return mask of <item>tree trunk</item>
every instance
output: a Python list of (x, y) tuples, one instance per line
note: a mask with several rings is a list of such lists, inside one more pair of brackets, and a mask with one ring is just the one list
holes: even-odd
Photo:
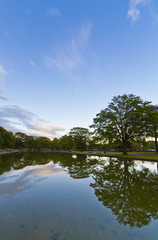
[(111, 151), (111, 147), (112, 141), (109, 140), (108, 145), (108, 151)]
[(157, 128), (155, 126), (154, 131), (154, 137), (155, 141), (154, 139), (155, 143), (155, 148), (156, 152), (158, 152), (158, 148), (157, 135)]
[(155, 149), (157, 153), (158, 151), (158, 147), (157, 136), (155, 136)]
[(123, 154), (127, 154), (127, 140), (123, 140)]
[(128, 181), (130, 176), (129, 171), (129, 163), (127, 159), (124, 159), (124, 167), (125, 173), (124, 174), (125, 178), (123, 179), (127, 180), (128, 178)]

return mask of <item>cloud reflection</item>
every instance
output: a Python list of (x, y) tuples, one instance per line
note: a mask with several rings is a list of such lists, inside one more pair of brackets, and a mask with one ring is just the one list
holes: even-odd
[(30, 166), (20, 170), (12, 170), (0, 176), (0, 197), (5, 197), (9, 198), (14, 196), (21, 192), (31, 188), (37, 184), (37, 183), (46, 179), (51, 175), (54, 174), (64, 173), (65, 171), (57, 165), (52, 162), (42, 166), (40, 165), (34, 166)]

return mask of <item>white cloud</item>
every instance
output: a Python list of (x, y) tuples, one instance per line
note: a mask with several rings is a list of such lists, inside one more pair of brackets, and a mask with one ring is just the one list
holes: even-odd
[(56, 132), (60, 132), (66, 130), (62, 127), (57, 126), (53, 126), (49, 124), (42, 124), (38, 125), (35, 125), (34, 128), (33, 132), (38, 135), (43, 136), (45, 136), (49, 138), (52, 138), (52, 136), (56, 136), (57, 138), (58, 133)]
[(135, 22), (139, 19), (140, 15), (140, 7), (142, 7), (142, 6), (147, 4), (147, 3), (151, 1), (152, 0), (130, 0), (130, 5), (127, 15), (127, 17), (131, 19), (133, 23), (134, 22)]
[(46, 14), (49, 16), (56, 17), (60, 17), (61, 15), (61, 14), (57, 8), (49, 8), (46, 10)]
[(72, 71), (76, 69), (83, 61), (83, 57), (84, 51), (88, 45), (88, 41), (90, 36), (91, 30), (91, 24), (87, 24), (87, 25), (82, 26), (78, 35), (72, 38), (68, 44), (62, 47), (58, 48), (57, 53), (50, 56), (46, 56), (45, 59), (45, 63), (47, 67), (52, 68), (58, 68), (59, 70), (66, 71)]
[(38, 67), (34, 61), (32, 60), (30, 60), (30, 64), (35, 68), (38, 69)]
[(1, 64), (0, 65), (0, 83), (4, 81), (4, 78), (7, 74), (7, 72)]
[(4, 106), (0, 108), (0, 125), (8, 130), (15, 132), (19, 131), (28, 134), (40, 136), (44, 136), (48, 137), (52, 139), (55, 137), (58, 137), (58, 132), (64, 131), (64, 128), (62, 127), (57, 126), (53, 126), (46, 121), (41, 119), (35, 114), (17, 106), (12, 105), (10, 106)]

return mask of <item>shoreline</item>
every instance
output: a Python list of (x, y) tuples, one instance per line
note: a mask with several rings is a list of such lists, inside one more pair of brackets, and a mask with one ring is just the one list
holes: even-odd
[(12, 150), (10, 151), (0, 151), (0, 155), (2, 155), (7, 154), (20, 152), (20, 150)]
[(135, 160), (152, 161), (158, 161), (158, 155), (154, 156), (155, 155), (145, 154), (138, 154), (138, 155), (134, 153), (135, 154), (129, 153), (126, 155), (123, 154), (119, 152), (115, 153), (104, 153), (100, 152), (99, 154), (99, 152), (95, 153), (89, 152), (85, 152), (71, 151), (73, 152), (65, 151), (53, 151), (56, 152), (61, 153), (65, 153), (73, 155), (73, 154), (76, 155), (87, 155), (91, 156), (106, 157), (120, 158), (125, 159), (125, 158), (131, 160)]
[[(75, 151), (63, 151), (55, 150), (50, 153), (64, 153), (73, 155), (87, 155), (91, 156), (106, 157), (120, 158), (125, 159), (125, 158), (130, 160), (134, 160), (151, 161), (158, 161), (158, 154), (137, 153), (133, 152), (135, 153), (130, 152), (126, 155), (125, 155), (120, 152), (112, 152), (114, 153), (109, 152), (105, 153), (101, 152), (91, 152), (87, 151), (83, 152)], [(14, 153), (22, 152), (24, 151), (18, 150), (12, 150), (8, 151), (0, 151), (0, 155), (2, 155)], [(46, 153), (48, 152), (44, 152), (42, 153)]]

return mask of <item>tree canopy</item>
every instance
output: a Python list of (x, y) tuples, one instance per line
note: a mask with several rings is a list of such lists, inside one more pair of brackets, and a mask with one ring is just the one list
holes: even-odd
[(158, 106), (156, 105), (151, 105), (148, 110), (148, 114), (147, 115), (148, 119), (147, 124), (147, 129), (146, 133), (147, 131), (146, 135), (149, 137), (153, 137), (155, 142), (155, 149), (157, 153), (158, 151), (158, 144), (157, 140), (158, 134)]
[(2, 127), (0, 125), (0, 148), (4, 148), (7, 147), (11, 148), (14, 147), (15, 141), (15, 140), (14, 136), (12, 132), (8, 131)]
[(139, 97), (132, 94), (126, 95), (128, 94), (123, 94), (125, 95), (120, 95), (113, 97), (112, 101), (109, 104), (107, 108), (103, 109), (100, 113), (95, 116), (97, 117), (93, 119), (94, 123), (94, 124), (90, 126), (94, 128), (94, 130), (95, 134), (100, 136), (105, 139), (109, 141), (116, 140), (118, 140), (122, 142), (123, 153), (126, 154), (127, 152), (127, 148), (128, 142), (143, 136), (145, 134), (146, 114), (147, 109), (149, 108), (150, 102), (145, 102)]
[(88, 141), (90, 137), (90, 133), (88, 129), (87, 128), (75, 127), (71, 129), (69, 135), (72, 137), (73, 147), (78, 150), (85, 150), (87, 146)]

